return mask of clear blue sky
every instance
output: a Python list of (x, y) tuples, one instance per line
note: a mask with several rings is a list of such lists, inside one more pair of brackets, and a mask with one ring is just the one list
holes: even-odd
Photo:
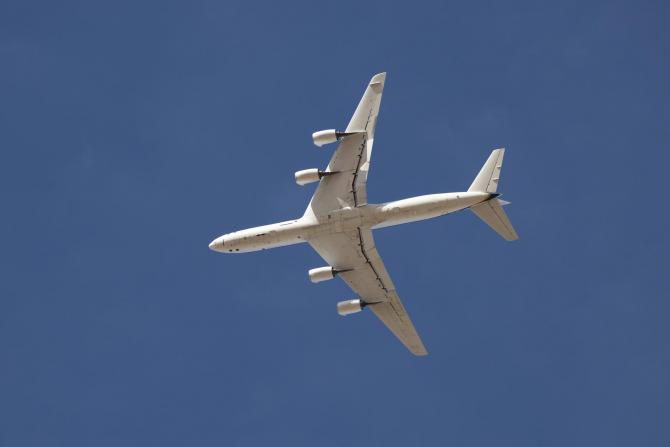
[[(184, 1), (60, 2), (11, 0), (0, 3), (0, 446), (337, 446), (341, 445), (570, 446), (670, 446), (670, 319), (668, 207), (670, 38), (667, 2), (408, 2), (266, 2)], [(333, 148), (315, 149), (309, 135), (319, 129), (345, 126), (370, 76), (388, 71), (368, 188), (370, 202), (466, 189), (493, 147), (507, 147), (501, 189), (522, 240), (507, 244), (468, 212), (375, 232), (378, 248), (431, 355), (413, 358), (368, 311), (343, 319), (336, 314), (335, 302), (352, 296), (342, 281), (311, 285), (306, 270), (324, 264), (307, 245), (237, 256), (212, 253), (206, 244), (221, 233), (300, 216), (314, 188), (294, 185), (293, 171), (325, 165)]]

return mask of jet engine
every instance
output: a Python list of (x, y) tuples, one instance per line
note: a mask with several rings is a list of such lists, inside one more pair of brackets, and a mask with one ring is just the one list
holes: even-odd
[(367, 303), (366, 303), (360, 299), (355, 299), (351, 300), (342, 301), (337, 303), (337, 311), (339, 315), (344, 316), (355, 313), (359, 312), (365, 307)]
[(336, 172), (329, 172), (321, 171), (316, 168), (312, 168), (295, 172), (294, 174), (296, 183), (301, 186), (311, 183), (319, 181), (322, 177), (330, 175)]
[(330, 266), (323, 267), (310, 269), (308, 273), (309, 274), (309, 278), (311, 282), (316, 283), (333, 279), (338, 272)]
[(313, 141), (316, 146), (321, 147), (324, 145), (336, 142), (339, 138), (338, 133), (335, 129), (329, 129), (327, 130), (317, 131), (312, 134)]
[(334, 129), (329, 129), (327, 130), (317, 131), (312, 134), (313, 141), (316, 146), (321, 147), (324, 145), (336, 142), (344, 137), (355, 134), (361, 132), (339, 132)]

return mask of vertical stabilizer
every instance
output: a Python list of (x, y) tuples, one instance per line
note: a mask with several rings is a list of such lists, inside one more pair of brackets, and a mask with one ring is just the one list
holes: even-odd
[(475, 179), (468, 190), (472, 192), (483, 192), (494, 193), (497, 191), (498, 183), (500, 176), (505, 148), (500, 148), (493, 151)]

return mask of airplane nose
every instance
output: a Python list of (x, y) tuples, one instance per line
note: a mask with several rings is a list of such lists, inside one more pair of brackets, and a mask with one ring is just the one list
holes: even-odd
[(223, 251), (224, 244), (224, 240), (223, 236), (222, 236), (215, 239), (209, 244), (209, 248), (214, 251)]

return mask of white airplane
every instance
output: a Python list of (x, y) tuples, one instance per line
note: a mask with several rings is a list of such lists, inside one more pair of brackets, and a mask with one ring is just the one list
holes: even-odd
[(384, 227), (432, 218), (468, 208), (508, 241), (517, 240), (518, 236), (501, 206), (508, 203), (498, 199), (497, 189), (505, 149), (494, 150), (467, 191), (426, 195), (380, 204), (367, 203), (366, 183), (369, 170), (375, 130), (386, 74), (381, 72), (371, 79), (346, 129), (342, 132), (331, 129), (313, 133), (314, 144), (320, 147), (329, 143), (340, 142), (325, 170), (307, 169), (295, 173), (295, 180), (299, 185), (320, 182), (303, 216), (297, 219), (243, 230), (223, 235), (212, 241), (209, 246), (212, 250), (224, 253), (242, 253), (308, 242), (329, 265), (309, 270), (309, 280), (316, 283), (340, 276), (359, 298), (338, 302), (337, 312), (343, 316), (358, 312), (367, 306), (413, 354), (420, 356), (427, 352), (402, 303), (376, 248), (371, 230)]

